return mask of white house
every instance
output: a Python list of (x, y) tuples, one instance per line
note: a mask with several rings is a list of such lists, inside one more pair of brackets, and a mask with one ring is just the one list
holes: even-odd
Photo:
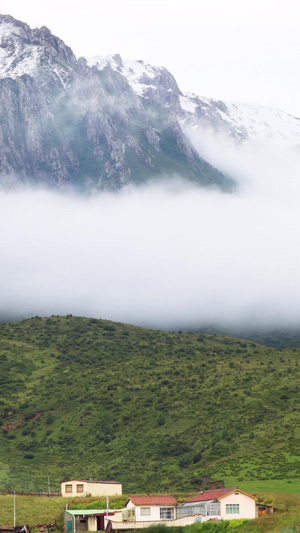
[(103, 481), (76, 479), (65, 481), (61, 482), (61, 492), (62, 496), (66, 497), (93, 496), (109, 496), (122, 495), (122, 483), (114, 481)]
[(188, 500), (182, 505), (178, 506), (177, 511), (177, 517), (201, 515), (212, 518), (217, 518), (223, 520), (227, 520), (239, 518), (253, 519), (257, 516), (256, 507), (256, 497), (237, 488), (222, 488), (224, 489), (219, 489), (203, 491), (199, 494)]
[(142, 529), (159, 523), (167, 526), (184, 526), (189, 525), (195, 522), (195, 517), (185, 517), (177, 519), (176, 512), (177, 503), (173, 496), (154, 496), (149, 495), (145, 496), (130, 496), (122, 513), (117, 513), (112, 517), (104, 517), (105, 528), (108, 530), (118, 531), (138, 529)]
[(150, 521), (157, 521), (174, 520), (176, 517), (176, 508), (177, 502), (173, 496), (152, 496), (148, 495), (146, 496), (130, 496), (123, 511), (123, 521), (135, 522)]
[(130, 496), (122, 512), (117, 512), (111, 517), (104, 517), (104, 524), (109, 530), (116, 531), (142, 529), (158, 523), (168, 526), (184, 526), (192, 524), (196, 522), (204, 522), (210, 520), (228, 520), (238, 518), (253, 519), (257, 516), (256, 505), (256, 497), (237, 488), (220, 489), (204, 491), (182, 504), (178, 504), (173, 496)]

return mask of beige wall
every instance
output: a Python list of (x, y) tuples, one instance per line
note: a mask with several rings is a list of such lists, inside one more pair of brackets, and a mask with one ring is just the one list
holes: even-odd
[(106, 524), (108, 520), (113, 520), (114, 522), (118, 522), (118, 523), (122, 522), (122, 511), (117, 511), (119, 512), (115, 512), (113, 516), (106, 516), (104, 517), (105, 523)]
[[(236, 519), (240, 518), (253, 519), (256, 517), (256, 510), (255, 499), (248, 496), (240, 492), (236, 492), (224, 497), (224, 498), (220, 499), (221, 507), (221, 519), (226, 520)], [(239, 504), (239, 514), (226, 513), (226, 504)]]
[(89, 516), (88, 519), (88, 531), (97, 531), (97, 518), (92, 516)]
[[(73, 480), (61, 483), (61, 490), (62, 496), (66, 497), (85, 496), (89, 495), (94, 496), (107, 496), (122, 495), (122, 483), (100, 483), (84, 482)], [(72, 493), (66, 492), (65, 485), (72, 485)], [(78, 492), (77, 485), (83, 485), (83, 492)]]

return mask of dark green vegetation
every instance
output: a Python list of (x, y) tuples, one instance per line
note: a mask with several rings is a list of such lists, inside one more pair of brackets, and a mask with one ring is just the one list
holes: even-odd
[(289, 328), (268, 328), (266, 327), (261, 329), (255, 328), (220, 327), (216, 326), (211, 327), (197, 328), (191, 330), (195, 333), (214, 334), (230, 336), (245, 339), (274, 348), (282, 349), (296, 347), (300, 346), (300, 331), (299, 327)]
[(231, 520), (233, 521), (212, 522), (214, 521), (207, 522), (202, 524), (198, 523), (189, 526), (181, 527), (166, 527), (165, 525), (151, 526), (147, 529), (147, 533), (199, 533), (203, 532), (212, 533), (225, 533), (233, 531), (236, 533), (240, 532), (239, 526), (246, 522), (245, 520)]
[(35, 318), (0, 326), (0, 416), (1, 422), (0, 459), (0, 487), (27, 490), (46, 490), (49, 474), (52, 490), (59, 490), (59, 481), (73, 477), (116, 479), (124, 483), (124, 492), (199, 491), (204, 485), (203, 476), (210, 475), (213, 480), (223, 479), (227, 486), (237, 485), (248, 491), (271, 490), (291, 492), (300, 490), (300, 420), (299, 405), (300, 377), (299, 364), (300, 348), (278, 351), (243, 340), (213, 335), (186, 334), (155, 331), (107, 321), (68, 317)]

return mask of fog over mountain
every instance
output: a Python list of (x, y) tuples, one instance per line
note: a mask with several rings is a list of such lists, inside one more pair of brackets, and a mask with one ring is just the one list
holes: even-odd
[[(86, 199), (42, 191), (11, 193), (2, 193), (0, 197), (1, 238), (2, 260), (2, 274), (0, 282), (2, 315), (13, 317), (72, 313), (155, 327), (171, 327), (205, 324), (276, 325), (298, 325), (300, 305), (298, 232), (299, 228), (299, 156), (291, 153), (285, 172), (286, 159), (270, 148), (257, 153), (250, 145), (240, 150), (231, 144), (230, 165), (237, 175), (242, 175), (239, 193), (225, 195), (217, 190), (209, 191), (189, 186), (180, 180), (112, 193), (107, 193)], [(226, 142), (223, 138), (221, 145), (213, 144), (215, 156), (221, 157)]]
[(222, 102), (182, 93), (170, 72), (138, 61), (123, 61), (120, 56), (77, 60), (69, 48), (45, 28), (34, 30), (10, 17), (0, 18), (0, 180), (2, 187), (0, 194), (1, 251), (0, 314), (3, 319), (68, 313), (104, 318), (146, 326), (172, 328), (205, 324), (268, 326), (298, 325), (300, 316), (299, 253), (298, 249), (299, 213), (300, 123), (298, 119), (272, 108)]

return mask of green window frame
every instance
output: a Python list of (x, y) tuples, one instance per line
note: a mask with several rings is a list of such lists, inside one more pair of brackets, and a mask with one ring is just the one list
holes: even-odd
[(174, 519), (174, 508), (172, 507), (160, 507), (160, 519), (163, 520), (169, 520)]
[(239, 514), (239, 504), (226, 504), (226, 514)]

